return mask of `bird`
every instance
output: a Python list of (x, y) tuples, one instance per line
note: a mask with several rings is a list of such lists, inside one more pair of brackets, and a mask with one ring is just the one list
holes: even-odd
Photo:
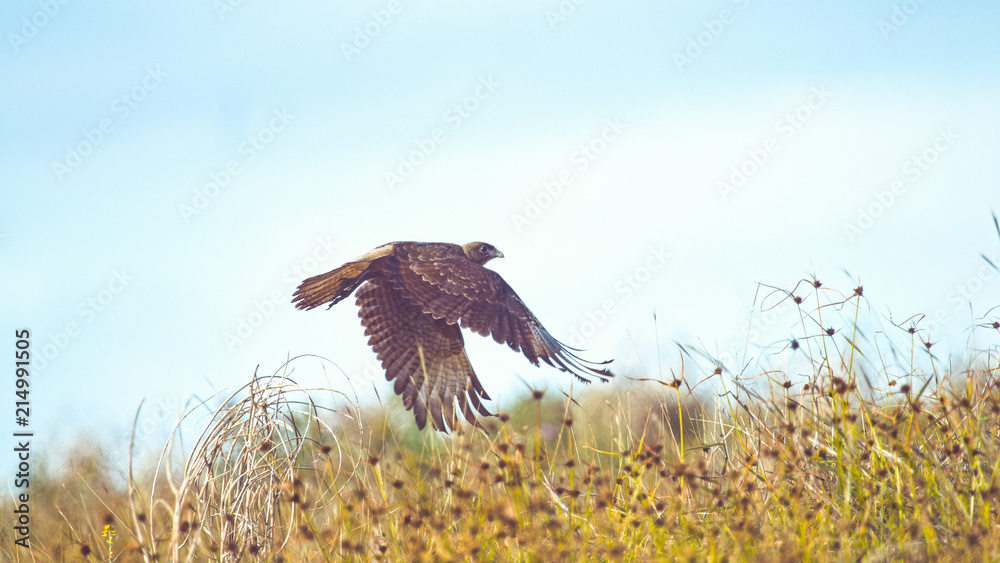
[(535, 367), (542, 361), (587, 383), (594, 380), (607, 381), (614, 376), (606, 366), (612, 361), (591, 362), (574, 353), (583, 351), (566, 345), (552, 336), (501, 276), (484, 265), (493, 259), (505, 257), (494, 245), (477, 241), (462, 245), (436, 242), (400, 241), (384, 244), (329, 272), (304, 279), (291, 297), (297, 310), (310, 310), (327, 303), (329, 309), (357, 290), (356, 301), (368, 341), (406, 410), (412, 410), (418, 430), (423, 430), (429, 418), (432, 428), (443, 433), (458, 429), (458, 412), (473, 426), (480, 426), (476, 414), (486, 417), (495, 416), (482, 402), (490, 399), (474, 371), (464, 347), (462, 327), (523, 353)]

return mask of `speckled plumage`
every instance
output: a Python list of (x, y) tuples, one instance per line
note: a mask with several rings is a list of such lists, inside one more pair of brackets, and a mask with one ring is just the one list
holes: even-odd
[(434, 428), (444, 432), (457, 427), (459, 413), (476, 425), (476, 414), (490, 416), (481, 400), (489, 400), (465, 353), (461, 326), (522, 352), (536, 367), (541, 360), (586, 382), (593, 376), (604, 381), (613, 375), (601, 365), (583, 360), (549, 334), (500, 275), (482, 266), (492, 258), (504, 256), (491, 245), (475, 241), (462, 246), (448, 243), (423, 243), (410, 241), (386, 244), (332, 271), (303, 281), (292, 298), (298, 309), (311, 309), (327, 302), (331, 307), (357, 290), (356, 299), (365, 334), (405, 407), (413, 410), (419, 428), (424, 428), (429, 417)]

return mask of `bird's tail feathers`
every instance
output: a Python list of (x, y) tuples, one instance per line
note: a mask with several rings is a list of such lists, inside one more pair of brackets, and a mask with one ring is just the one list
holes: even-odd
[(347, 297), (370, 276), (371, 261), (356, 261), (347, 263), (332, 271), (306, 279), (299, 285), (293, 296), (292, 303), (294, 303), (297, 309), (304, 310), (312, 309), (326, 303), (332, 306)]

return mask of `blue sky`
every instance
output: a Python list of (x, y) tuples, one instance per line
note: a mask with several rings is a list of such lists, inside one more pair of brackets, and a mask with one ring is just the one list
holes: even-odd
[[(978, 255), (1000, 253), (989, 212), (998, 206), (1000, 132), (1000, 5), (991, 2), (877, 1), (825, 3), (747, 2), (309, 2), (40, 2), (3, 2), (0, 160), (5, 174), (0, 220), (0, 329), (30, 328), (35, 352), (32, 425), (42, 446), (91, 435), (117, 452), (143, 398), (150, 426), (168, 426), (186, 399), (247, 382), (256, 367), (271, 373), (290, 355), (321, 354), (351, 374), (361, 397), (390, 392), (373, 362), (352, 304), (305, 313), (288, 304), (296, 283), (392, 240), (493, 242), (508, 258), (492, 263), (557, 337), (587, 347), (591, 357), (647, 362), (655, 341), (700, 342), (725, 354), (746, 337), (757, 282), (789, 288), (810, 274), (848, 293), (860, 280), (879, 317), (938, 316), (933, 336), (961, 356), (969, 326), (1000, 298), (998, 279)], [(535, 367), (489, 341), (468, 335), (470, 356), (491, 395), (502, 405), (525, 385), (569, 386), (570, 377)], [(351, 388), (329, 364), (301, 362), (296, 375), (307, 384)], [(776, 322), (762, 344), (787, 335), (791, 320)]]

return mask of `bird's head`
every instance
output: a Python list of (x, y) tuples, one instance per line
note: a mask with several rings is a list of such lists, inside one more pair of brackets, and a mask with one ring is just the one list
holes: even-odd
[(503, 258), (504, 254), (490, 244), (482, 242), (471, 242), (466, 244), (462, 247), (466, 256), (472, 261), (480, 265), (483, 265), (493, 258)]

